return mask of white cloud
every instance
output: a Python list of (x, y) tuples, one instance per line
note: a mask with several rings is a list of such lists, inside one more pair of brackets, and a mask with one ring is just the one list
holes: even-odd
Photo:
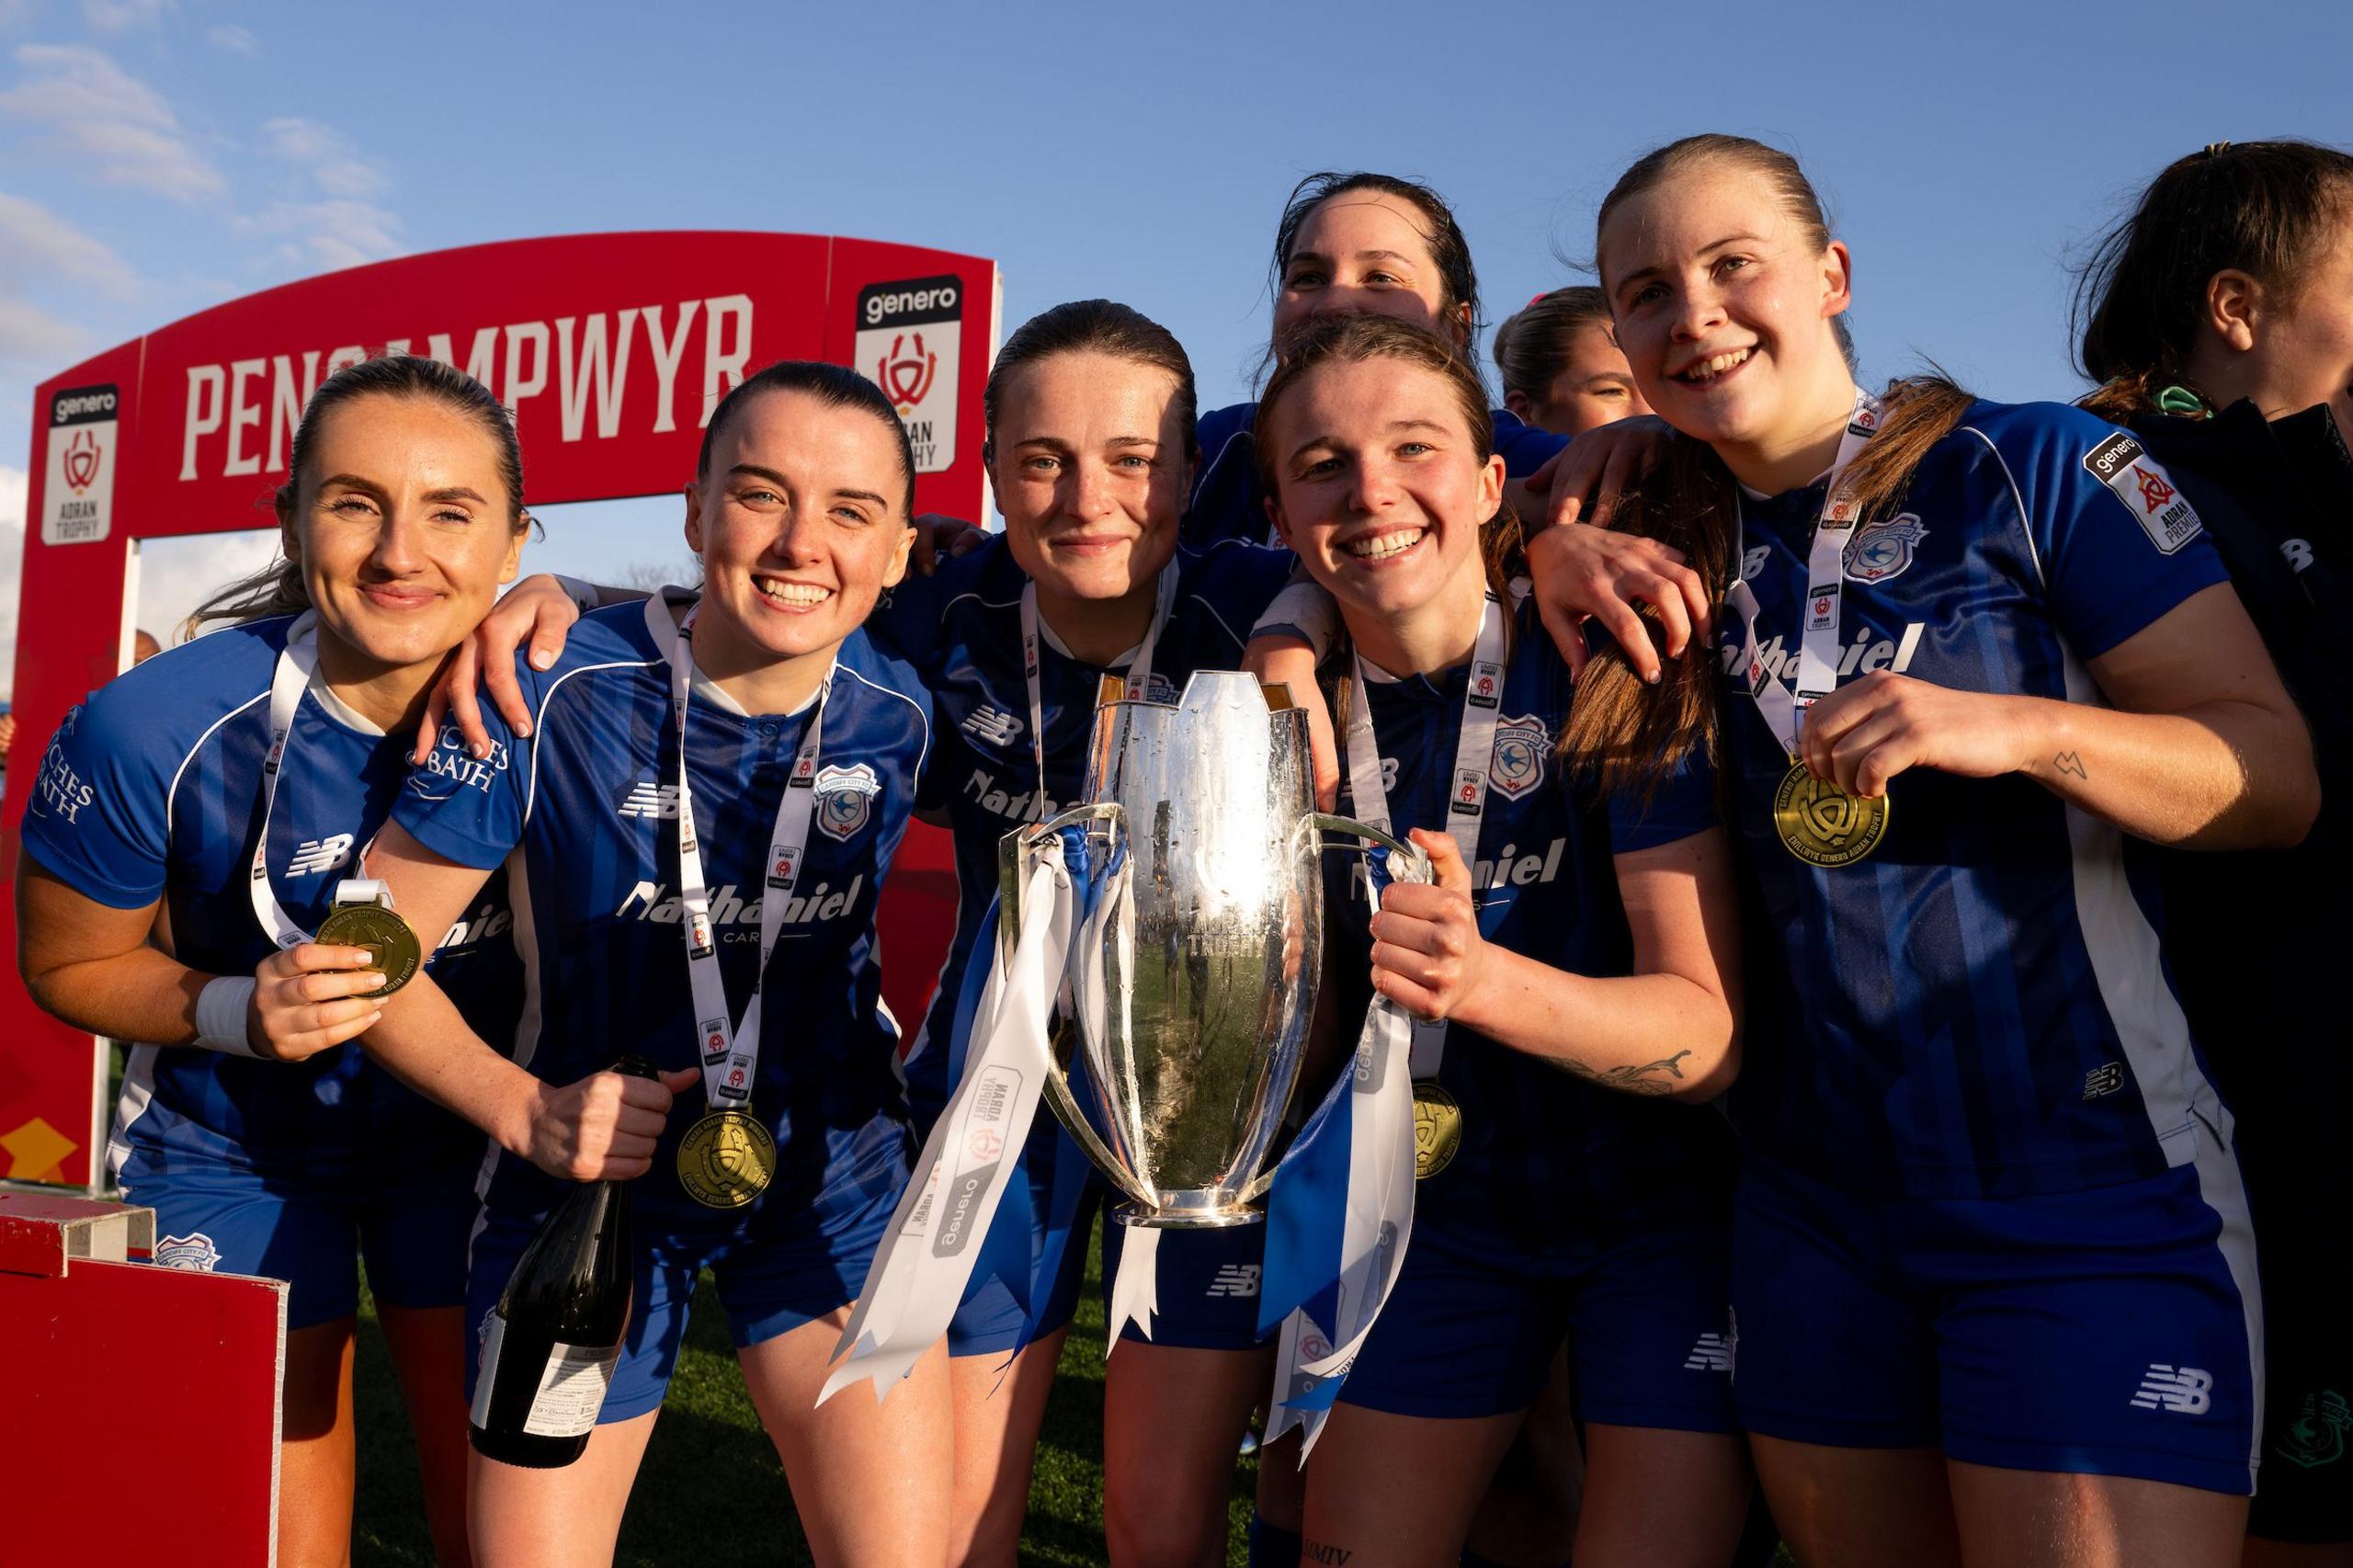
[(14, 654), (18, 611), (25, 512), (28, 493), (28, 473), (23, 470), (0, 464), (0, 700), (12, 696), (15, 663)]
[(258, 57), (261, 52), (259, 40), (255, 34), (243, 27), (224, 24), (208, 28), (206, 35), (208, 41), (222, 51), (249, 58)]
[(363, 158), (349, 142), (331, 127), (301, 117), (284, 117), (266, 122), (262, 129), (269, 151), (305, 171), (323, 193), (331, 198), (363, 199), (381, 194), (391, 183), (380, 167)]
[(177, 8), (176, 0), (82, 0), (81, 7), (85, 19), (95, 31), (117, 34), (153, 25)]
[(0, 366), (30, 365), (45, 375), (81, 358), (89, 335), (82, 328), (21, 299), (0, 295)]
[(111, 248), (35, 202), (0, 190), (0, 285), (20, 285), (32, 279), (60, 280), (119, 299), (135, 294), (139, 280), (129, 265)]
[(357, 266), (397, 255), (406, 247), (399, 234), (401, 222), (396, 213), (365, 201), (334, 199), (312, 202), (288, 201), (276, 203), (259, 214), (237, 219), (237, 226), (245, 233), (281, 238), (277, 255), (290, 265), (333, 269)]
[(148, 85), (124, 72), (105, 52), (83, 46), (25, 44), (13, 52), (26, 74), (17, 85), (0, 92), (0, 113), (48, 129), (47, 144), (58, 153), (92, 166), (101, 181), (149, 190), (186, 203), (224, 192), (227, 184), (219, 169), (197, 148), (166, 102)]

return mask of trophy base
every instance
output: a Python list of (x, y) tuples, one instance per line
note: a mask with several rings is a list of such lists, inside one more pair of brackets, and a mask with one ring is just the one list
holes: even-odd
[(1155, 1211), (1129, 1201), (1116, 1207), (1112, 1212), (1120, 1224), (1142, 1229), (1201, 1230), (1233, 1228), (1264, 1222), (1264, 1211), (1248, 1207)]

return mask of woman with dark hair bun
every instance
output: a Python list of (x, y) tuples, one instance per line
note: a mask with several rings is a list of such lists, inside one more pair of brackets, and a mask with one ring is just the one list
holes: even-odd
[(2353, 791), (2353, 682), (2340, 648), (2353, 608), (2353, 154), (2302, 142), (2217, 143), (2169, 165), (2097, 246), (2079, 280), (2080, 363), (2098, 386), (2085, 404), (2130, 426), (2194, 503), (2313, 733), (2325, 804), (2313, 834), (2294, 854), (2168, 855), (2164, 861), (2169, 955), (2185, 1007), (2234, 1110), (2256, 1227), (2265, 1301), (2266, 1419), (2246, 1563), (2353, 1563), (2353, 1474), (2344, 1455), (2353, 1433), (2353, 1349), (2341, 1329), (2353, 1268), (2332, 1239), (2353, 1192), (2335, 1147), (2353, 1074), (2341, 1051), (2299, 1051), (2292, 1074), (2276, 1072), (2279, 1044), (2340, 1036), (2339, 1008), (2324, 981), (2353, 943), (2342, 893), (2353, 876), (2353, 835), (2343, 802)]
[[(275, 504), (285, 559), (210, 599), (195, 618), (224, 628), (140, 664), (69, 713), (41, 760), (24, 823), (25, 867), (17, 884), (21, 973), (40, 1006), (89, 1031), (131, 1040), (108, 1166), (128, 1199), (156, 1210), (160, 1265), (288, 1280), (278, 1553), (290, 1564), (348, 1561), (355, 1460), (351, 1361), (358, 1301), (355, 1259), (361, 1258), (416, 1431), (426, 1516), (442, 1564), (466, 1562), (462, 1301), (482, 1137), (381, 1070), (352, 1042), (378, 1016), (384, 980), (368, 949), (318, 937), (337, 903), (371, 898), (367, 856), (407, 775), (408, 742), (439, 668), (515, 574), (526, 528), (520, 455), (508, 413), (473, 379), (433, 360), (394, 355), (347, 367), (321, 383), (307, 405)], [(424, 967), (476, 1031), (509, 1049), (523, 993), (504, 876), (496, 876), (425, 929), (439, 937)]]
[[(612, 607), (585, 618), (551, 666), (517, 660), (529, 738), (487, 711), (488, 744), (476, 752), (450, 727), (401, 794), (376, 856), (403, 905), (430, 927), (468, 900), (492, 869), (512, 859), (531, 998), (512, 1062), (487, 1047), (425, 977), (389, 999), (365, 1040), (369, 1053), (492, 1135), (468, 1281), (468, 1320), (483, 1331), (537, 1225), (575, 1181), (628, 1180), (633, 1211), (632, 1311), (625, 1343), (578, 1378), (590, 1393), (533, 1415), (532, 1432), (588, 1439), (569, 1467), (539, 1470), (474, 1453), (468, 1508), (475, 1548), (492, 1564), (609, 1562), (628, 1497), (678, 1358), (701, 1269), (713, 1273), (749, 1395), (775, 1448), (816, 1561), (931, 1568), (947, 1558), (950, 1439), (944, 1355), (913, 1357), (887, 1399), (818, 1400), (853, 1300), (909, 1179), (907, 1130), (872, 926), (874, 907), (933, 750), (929, 699), (911, 669), (868, 641), (861, 624), (907, 563), (915, 465), (904, 426), (876, 384), (840, 366), (786, 360), (743, 381), (713, 410), (685, 501), (684, 536), (702, 566), (698, 591)], [(624, 1053), (646, 1059), (658, 1080), (610, 1070)]]

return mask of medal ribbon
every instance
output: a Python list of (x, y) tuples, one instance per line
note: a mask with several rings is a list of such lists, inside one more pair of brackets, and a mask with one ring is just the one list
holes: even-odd
[[(1395, 1282), (1411, 1238), (1416, 1165), (1412, 1079), (1435, 1075), (1442, 1063), (1446, 1025), (1418, 1022), (1384, 997), (1374, 997), (1348, 1072), (1333, 1090), (1279, 1171), (1268, 1222), (1285, 1233), (1269, 1235), (1266, 1311), (1294, 1301), (1281, 1322), (1267, 1441), (1298, 1426), (1311, 1451), (1349, 1368)], [(1467, 865), (1475, 861), (1504, 683), (1507, 616), (1501, 600), (1491, 591), (1485, 598), (1461, 716), (1446, 824)], [(1347, 751), (1352, 800), (1358, 820), (1392, 833), (1360, 656), (1356, 660)], [(1300, 1210), (1325, 1209), (1340, 1196), (1340, 1231), (1336, 1278), (1276, 1278), (1279, 1240), (1285, 1252), (1300, 1221), (1327, 1226), (1325, 1215), (1284, 1210), (1287, 1189), (1304, 1199)], [(1329, 1338), (1307, 1306), (1321, 1298), (1331, 1301)], [(1342, 1147), (1347, 1160), (1344, 1185), (1324, 1167)], [(1368, 858), (1364, 880), (1370, 905), (1378, 909), (1379, 892)]]
[[(291, 624), (274, 669), (268, 710), (270, 739), (264, 764), (264, 795), (260, 826), (250, 868), (249, 894), (256, 922), (281, 951), (314, 940), (313, 934), (292, 919), (276, 895), (267, 866), (270, 823), (290, 743), (290, 731), (302, 698), (314, 678), (317, 666), (317, 611), (306, 610)], [(349, 877), (339, 881), (334, 899), (335, 904), (369, 903), (391, 908), (390, 894), (384, 883)], [(352, 869), (364, 872), (364, 850)]]
[(1825, 500), (1810, 544), (1806, 596), (1796, 690), (1793, 694), (1778, 675), (1769, 674), (1760, 655), (1759, 605), (1745, 580), (1738, 575), (1745, 555), (1745, 514), (1735, 496), (1735, 580), (1725, 592), (1725, 604), (1743, 619), (1745, 628), (1741, 664), (1746, 674), (1749, 695), (1792, 763), (1798, 760), (1802, 711), (1835, 689), (1840, 658), (1846, 551), (1860, 517), (1845, 481), (1852, 462), (1876, 430), (1884, 409), (1881, 398), (1860, 391), (1826, 482)]
[[(1041, 682), (1041, 638), (1034, 582), (1026, 582), (1018, 603), (1028, 713), (1038, 784), (1031, 797), (1031, 821), (1040, 821), (1053, 813), (1047, 804), (1047, 778)], [(1148, 692), (1156, 642), (1173, 608), (1177, 590), (1176, 562), (1173, 560), (1162, 569), (1157, 581), (1154, 610), (1143, 638), (1129, 664), (1125, 687), (1128, 700), (1142, 700)]]
[[(671, 709), (678, 741), (676, 797), (683, 930), (707, 1101), (714, 1110), (748, 1105), (760, 1050), (760, 1022), (765, 977), (783, 926), (782, 914), (799, 880), (813, 805), (824, 713), (835, 673), (831, 665), (819, 687), (799, 751), (778, 804), (767, 862), (767, 889), (761, 900), (759, 956), (751, 994), (738, 1020), (731, 1010), (718, 967), (715, 934), (710, 915), (710, 893), (698, 840), (688, 763), (688, 715), (694, 666), (691, 634), (699, 604), (688, 610), (676, 629), (671, 661)], [(668, 614), (659, 595), (646, 602), (649, 626)]]

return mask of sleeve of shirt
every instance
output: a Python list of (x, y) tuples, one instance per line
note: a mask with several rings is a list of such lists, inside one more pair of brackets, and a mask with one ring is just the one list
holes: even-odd
[(1657, 847), (1684, 839), (1720, 825), (1714, 767), (1697, 745), (1647, 797), (1639, 786), (1609, 794), (1605, 802), (1609, 821), (1613, 854), (1627, 854)]
[(1524, 479), (1537, 471), (1569, 445), (1569, 438), (1527, 425), (1507, 410), (1495, 410), (1494, 416), (1495, 450), (1505, 458), (1507, 478)]
[(2227, 579), (2226, 571), (2193, 506), (2136, 437), (2072, 406), (2041, 404), (2020, 409), (1996, 427), (1995, 444), (2018, 483), (2054, 619), (2070, 646), (2084, 659), (2096, 658), (2142, 631), (2194, 594)]
[(168, 853), (167, 797), (177, 763), (174, 728), (111, 686), (68, 712), (36, 766), (24, 768), (31, 786), (23, 823), (22, 846), (38, 863), (85, 896), (111, 908), (138, 909), (156, 901), (165, 886)]
[[(1257, 624), (1290, 582), (1298, 559), (1290, 552), (1236, 540), (1220, 542), (1205, 551), (1187, 585), (1187, 590), (1233, 638), (1232, 656), (1238, 659), (1246, 642), (1261, 629)], [(1319, 641), (1305, 631), (1302, 634), (1320, 649), (1329, 644), (1329, 634)]]
[(884, 595), (864, 625), (867, 633), (883, 653), (909, 664), (926, 682), (935, 678), (946, 651), (944, 619), (946, 606), (959, 594), (972, 587), (996, 555), (1006, 548), (1002, 534), (995, 534), (979, 546), (960, 556), (939, 560), (933, 573), (926, 576), (910, 568), (905, 577)]
[[(443, 739), (423, 765), (413, 768), (392, 808), (391, 817), (427, 848), (458, 863), (487, 870), (497, 867), (521, 840), (537, 750), (529, 740), (519, 744), (494, 706), (485, 704), (481, 715), (492, 744), (488, 758), (474, 758), (451, 726), (444, 726)], [(544, 725), (543, 700), (551, 683), (517, 653), (517, 678), (529, 702)]]

